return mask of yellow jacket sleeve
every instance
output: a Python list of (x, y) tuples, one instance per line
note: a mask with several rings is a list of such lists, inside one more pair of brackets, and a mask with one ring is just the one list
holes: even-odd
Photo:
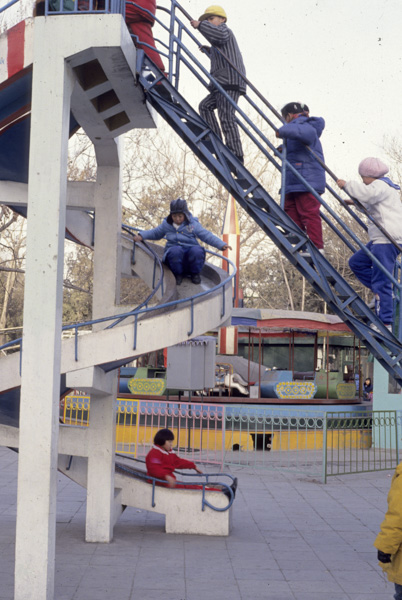
[(375, 547), (385, 553), (395, 555), (402, 543), (402, 462), (397, 467), (391, 483), (391, 487), (388, 496), (388, 509), (386, 513), (385, 518), (381, 525), (381, 529), (374, 543)]

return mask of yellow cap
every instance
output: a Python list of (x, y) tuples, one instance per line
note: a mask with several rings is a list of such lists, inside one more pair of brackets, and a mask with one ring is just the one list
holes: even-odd
[(222, 7), (215, 5), (209, 7), (205, 10), (204, 14), (199, 17), (199, 21), (203, 21), (207, 19), (212, 16), (217, 16), (225, 18), (225, 20), (227, 20), (227, 16), (225, 11)]

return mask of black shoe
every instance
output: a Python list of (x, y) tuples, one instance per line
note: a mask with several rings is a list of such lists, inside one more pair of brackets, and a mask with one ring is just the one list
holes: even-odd
[(201, 278), (199, 274), (193, 274), (192, 273), (191, 278), (192, 283), (196, 284), (200, 284), (201, 282)]
[(227, 489), (225, 489), (223, 493), (224, 493), (226, 497), (230, 500), (235, 498), (237, 488), (238, 480), (237, 478), (234, 478), (234, 480), (230, 487), (232, 491), (232, 493)]
[(181, 285), (183, 280), (183, 276), (181, 275), (176, 275), (175, 277), (176, 281), (176, 285)]
[(173, 102), (173, 99), (169, 91), (161, 84), (157, 84), (153, 89), (157, 92), (159, 96), (170, 102)]

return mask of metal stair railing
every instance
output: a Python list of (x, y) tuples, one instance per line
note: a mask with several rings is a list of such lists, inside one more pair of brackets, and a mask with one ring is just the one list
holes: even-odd
[[(133, 350), (135, 351), (137, 347), (137, 337), (138, 323), (142, 317), (150, 315), (156, 311), (163, 309), (175, 309), (186, 304), (190, 303), (190, 330), (186, 333), (189, 339), (193, 333), (194, 327), (194, 305), (197, 300), (208, 295), (212, 295), (221, 290), (222, 292), (222, 301), (220, 315), (221, 319), (226, 311), (225, 289), (232, 281), (236, 276), (236, 268), (233, 262), (226, 257), (218, 254), (212, 251), (206, 250), (211, 255), (225, 261), (226, 267), (227, 277), (222, 281), (213, 287), (188, 297), (170, 301), (149, 307), (144, 305), (144, 302), (134, 309), (123, 313), (78, 323), (63, 326), (62, 331), (74, 331), (75, 347), (75, 361), (78, 361), (78, 347), (79, 331), (95, 324), (106, 323), (110, 323), (104, 328), (109, 329), (115, 327), (125, 320), (134, 317), (133, 327), (134, 331), (133, 340)], [(19, 370), (21, 375), (22, 350), (23, 352), (22, 338), (18, 338), (0, 346), (0, 352), (12, 348), (19, 346), (20, 352)], [(146, 246), (150, 252), (154, 255), (155, 260), (161, 270), (161, 275), (156, 285), (158, 287), (162, 285), (163, 277), (163, 272), (162, 263), (159, 257), (152, 250), (149, 246)], [(126, 225), (125, 228), (132, 229)], [(144, 241), (140, 243), (144, 246)], [(157, 290), (153, 290), (152, 295)]]

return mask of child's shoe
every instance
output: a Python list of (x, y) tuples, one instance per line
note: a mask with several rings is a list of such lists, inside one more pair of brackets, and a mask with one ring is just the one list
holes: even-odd
[[(238, 480), (237, 478), (234, 478), (233, 482), (230, 487), (232, 491), (233, 495), (233, 500), (235, 497), (237, 488)], [(229, 489), (225, 489), (223, 493), (227, 496), (230, 501), (232, 497), (231, 491), (230, 493)]]
[(176, 281), (176, 285), (181, 285), (183, 280), (183, 276), (181, 275), (176, 275), (175, 277)]
[(192, 283), (196, 284), (200, 284), (201, 282), (201, 278), (199, 274), (193, 274), (192, 273), (191, 278)]
[[(382, 333), (378, 327), (375, 325), (373, 324), (369, 327), (374, 331), (375, 331), (379, 333)], [(392, 324), (386, 324), (384, 323), (385, 328), (392, 333)]]
[(377, 293), (376, 295), (374, 295), (371, 301), (367, 304), (368, 308), (372, 309), (375, 308), (376, 304), (376, 301), (379, 301), (379, 297)]

